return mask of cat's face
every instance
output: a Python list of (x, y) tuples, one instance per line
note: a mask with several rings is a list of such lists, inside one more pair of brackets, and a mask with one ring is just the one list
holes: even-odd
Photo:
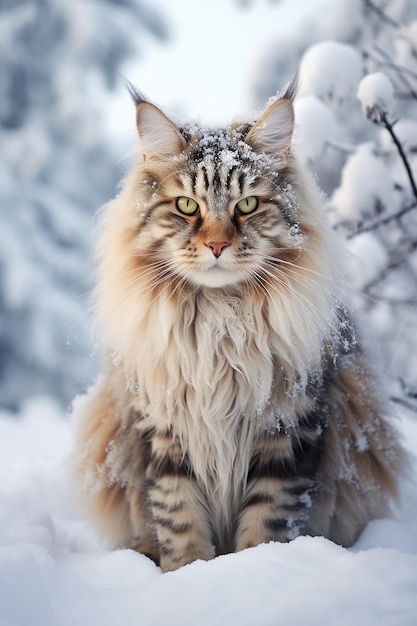
[(145, 103), (139, 105), (137, 119), (143, 154), (137, 177), (136, 229), (133, 245), (136, 256), (163, 279), (175, 277), (185, 284), (217, 288), (245, 281), (257, 285), (269, 283), (281, 265), (292, 263), (300, 255), (302, 236), (287, 166), (293, 123), (292, 105), (288, 99), (273, 104), (254, 126), (244, 125), (216, 131), (187, 127), (180, 130), (153, 105)]

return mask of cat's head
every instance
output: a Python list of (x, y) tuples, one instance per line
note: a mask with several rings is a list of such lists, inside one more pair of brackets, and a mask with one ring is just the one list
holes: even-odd
[(329, 304), (333, 297), (334, 246), (330, 229), (322, 209), (322, 199), (311, 176), (298, 163), (293, 150), (294, 115), (291, 89), (274, 101), (255, 122), (235, 124), (223, 129), (206, 129), (197, 124), (177, 126), (156, 106), (135, 93), (141, 154), (137, 165), (125, 180), (121, 194), (103, 210), (103, 232), (98, 245), (99, 264), (96, 294), (99, 302), (98, 319), (107, 329), (109, 346), (134, 369), (138, 352), (157, 350), (159, 359), (165, 354), (165, 341), (144, 344), (155, 328), (166, 341), (177, 315), (187, 325), (192, 324), (197, 308), (208, 301), (218, 303), (220, 321), (224, 313), (223, 302), (240, 302), (241, 315), (267, 320), (285, 346), (287, 362), (298, 363), (301, 372), (320, 359), (324, 336), (328, 336), (333, 317)]
[[(183, 126), (176, 125), (156, 106), (134, 91), (141, 152), (138, 164), (126, 180), (121, 194), (108, 207), (103, 224), (105, 228), (98, 249), (100, 258), (98, 293), (105, 305), (134, 297), (150, 301), (173, 294), (187, 296), (196, 290), (226, 289), (234, 294), (254, 293), (289, 310), (313, 311), (314, 317), (320, 319), (328, 305), (329, 279), (335, 265), (328, 225), (321, 206), (322, 200), (311, 177), (298, 163), (293, 153), (294, 114), (293, 109), (293, 90), (290, 86), (255, 122), (231, 124), (228, 128), (206, 129), (195, 123)], [(108, 317), (103, 306), (103, 318)]]
[(307, 234), (303, 225), (294, 188), (299, 184), (292, 167), (291, 145), (294, 123), (292, 98), (287, 96), (274, 101), (254, 124), (233, 124), (225, 129), (205, 129), (195, 124), (179, 127), (155, 106), (134, 92), (137, 111), (137, 126), (141, 147), (141, 158), (135, 184), (136, 237), (134, 243), (136, 256), (157, 269), (161, 275), (174, 277), (192, 285), (216, 288), (244, 282), (258, 285), (270, 282), (271, 273), (275, 274), (278, 266), (295, 261), (302, 253), (303, 236)]

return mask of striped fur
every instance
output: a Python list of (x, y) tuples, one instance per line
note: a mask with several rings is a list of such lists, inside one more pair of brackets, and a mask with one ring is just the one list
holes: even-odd
[[(142, 153), (138, 165), (125, 182), (122, 193), (103, 212), (103, 234), (99, 243), (98, 316), (109, 357), (107, 376), (89, 397), (78, 427), (74, 466), (92, 520), (113, 546), (130, 546), (153, 558), (166, 572), (188, 563), (273, 540), (286, 541), (300, 534), (324, 535), (345, 546), (353, 543), (368, 520), (388, 513), (403, 463), (403, 454), (368, 365), (356, 339), (354, 328), (334, 294), (335, 245), (320, 206), (320, 198), (309, 176), (300, 169), (290, 147), (294, 120), (291, 99), (284, 94), (257, 122), (211, 131), (191, 126), (179, 128), (142, 97), (135, 98)], [(183, 215), (175, 203), (178, 197), (190, 198), (199, 204), (196, 215)], [(257, 208), (249, 216), (238, 211), (237, 204), (248, 196), (257, 198)]]

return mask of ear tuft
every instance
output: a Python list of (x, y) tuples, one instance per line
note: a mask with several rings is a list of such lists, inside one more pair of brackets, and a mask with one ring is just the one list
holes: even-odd
[(278, 159), (286, 161), (289, 153), (294, 127), (294, 113), (292, 99), (281, 98), (270, 106), (252, 128), (246, 137), (245, 142), (249, 144), (256, 152), (262, 152)]
[(292, 78), (284, 87), (279, 94), (278, 99), (288, 99), (294, 101), (296, 95), (298, 90), (299, 84), (299, 73), (297, 72)]
[(137, 106), (144, 102), (148, 102), (148, 100), (142, 92), (134, 85), (129, 80), (125, 78), (126, 86), (133, 101), (136, 107)]
[(156, 106), (145, 101), (140, 101), (137, 107), (137, 111), (136, 118), (138, 134), (141, 141), (143, 158), (159, 158), (178, 155), (185, 147), (185, 140), (177, 128), (166, 115), (159, 110)]

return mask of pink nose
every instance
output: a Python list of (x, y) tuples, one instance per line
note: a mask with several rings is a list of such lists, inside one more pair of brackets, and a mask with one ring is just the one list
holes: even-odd
[(230, 246), (230, 242), (208, 242), (204, 244), (211, 249), (213, 253), (216, 258), (219, 258), (222, 253), (224, 249)]

